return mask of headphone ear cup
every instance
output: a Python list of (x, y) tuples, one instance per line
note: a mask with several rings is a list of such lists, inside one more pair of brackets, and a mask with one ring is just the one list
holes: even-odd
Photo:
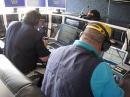
[(103, 44), (102, 45), (102, 49), (100, 50), (105, 51), (106, 51), (110, 48), (111, 44), (112, 43), (108, 40), (104, 40)]
[(33, 16), (32, 18), (33, 24), (35, 21), (35, 16)]
[(84, 33), (82, 32), (80, 32), (79, 37), (82, 37), (80, 36)]
[(36, 22), (36, 18), (35, 14), (32, 18), (33, 23), (35, 24)]

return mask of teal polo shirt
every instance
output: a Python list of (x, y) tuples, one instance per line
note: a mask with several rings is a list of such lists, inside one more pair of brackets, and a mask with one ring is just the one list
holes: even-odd
[[(108, 64), (106, 62), (102, 62), (99, 64), (98, 65), (93, 72), (91, 79), (91, 87), (94, 97), (124, 97), (124, 91), (117, 85), (119, 84), (116, 84), (115, 80), (114, 80), (112, 71)], [(76, 45), (78, 45), (88, 50), (92, 51), (99, 56), (94, 47), (90, 45), (85, 42), (78, 40), (77, 40), (73, 43)]]

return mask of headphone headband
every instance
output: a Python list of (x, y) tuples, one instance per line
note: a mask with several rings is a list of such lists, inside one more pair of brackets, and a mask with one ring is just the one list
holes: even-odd
[[(105, 28), (102, 24), (98, 23), (93, 22), (95, 23), (90, 23), (91, 24), (95, 24), (99, 26), (100, 27), (102, 27), (100, 28), (104, 31), (105, 35), (105, 38), (109, 39), (109, 35)], [(88, 23), (88, 27), (89, 25)]]
[[(97, 23), (93, 22), (95, 23), (90, 23), (90, 25), (93, 24), (97, 25), (101, 27), (105, 34), (104, 36), (105, 38), (102, 45), (102, 51), (107, 51), (111, 45), (111, 44), (110, 40), (109, 35), (105, 28), (102, 24), (98, 23)], [(89, 24), (88, 23), (88, 25), (89, 25)]]

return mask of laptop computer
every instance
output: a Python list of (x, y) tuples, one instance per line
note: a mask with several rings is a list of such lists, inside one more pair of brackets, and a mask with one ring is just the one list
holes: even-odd
[(77, 28), (66, 24), (62, 24), (57, 34), (58, 34), (57, 40), (54, 41), (49, 43), (48, 45), (52, 47), (57, 48), (61, 46), (64, 46), (72, 44), (79, 36), (79, 35), (81, 31), (82, 30), (80, 30)]
[(109, 64), (112, 69), (113, 73), (114, 74), (121, 78), (125, 76), (127, 74), (128, 70), (123, 67), (125, 61), (127, 56), (128, 52), (114, 47), (112, 46), (111, 46), (108, 51), (104, 52), (103, 57), (104, 60)]
[(103, 57), (104, 60), (108, 63), (109, 63), (113, 65), (123, 65), (126, 59), (128, 52), (124, 50), (122, 50), (118, 48), (111, 46), (108, 51), (104, 52)]

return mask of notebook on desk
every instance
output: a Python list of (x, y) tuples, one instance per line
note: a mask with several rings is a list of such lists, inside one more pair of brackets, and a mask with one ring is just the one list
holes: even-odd
[(64, 24), (62, 25), (61, 26), (59, 30), (58, 36), (56, 41), (50, 42), (49, 45), (55, 48), (59, 48), (58, 47), (67, 45), (71, 44), (76, 40), (79, 35), (81, 31), (80, 29), (79, 31), (79, 29), (69, 25)]

